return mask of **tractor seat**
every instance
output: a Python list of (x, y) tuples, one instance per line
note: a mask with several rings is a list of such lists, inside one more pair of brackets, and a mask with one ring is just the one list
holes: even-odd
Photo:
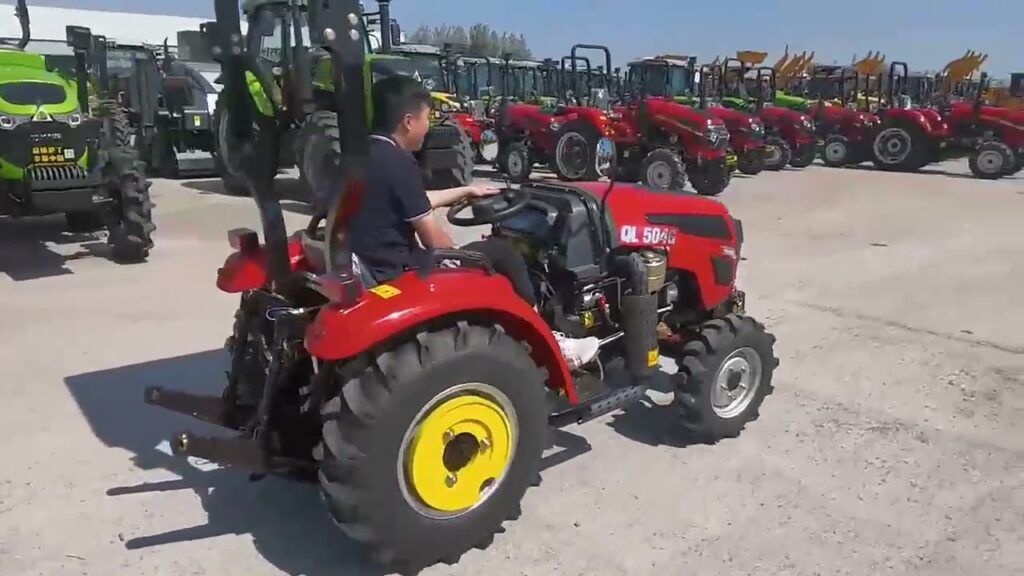
[[(316, 235), (312, 235), (306, 230), (299, 231), (298, 233), (305, 257), (315, 272), (323, 273), (327, 271), (326, 251), (323, 238), (323, 229), (319, 228)], [(365, 288), (372, 288), (378, 284), (369, 270), (363, 265), (354, 252), (352, 255), (353, 269)]]

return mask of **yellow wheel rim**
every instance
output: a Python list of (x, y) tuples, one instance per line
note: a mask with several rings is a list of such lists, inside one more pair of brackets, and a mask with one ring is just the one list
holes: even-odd
[[(516, 439), (515, 416), (505, 396), (488, 385), (475, 384), (460, 386), (445, 392), (429, 404), (411, 429), (412, 435), (404, 449), (404, 469), (407, 494), (415, 499), (414, 506), (426, 515), (447, 517), (468, 511), (484, 501), (500, 483), (513, 458)], [(487, 395), (475, 393), (486, 388)]]

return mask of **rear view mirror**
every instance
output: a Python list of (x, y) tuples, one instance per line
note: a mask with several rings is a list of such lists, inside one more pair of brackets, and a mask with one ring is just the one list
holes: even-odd
[(92, 47), (92, 39), (91, 30), (86, 27), (70, 25), (66, 27), (66, 35), (67, 43), (73, 50), (80, 51), (89, 51)]
[(607, 138), (601, 138), (598, 142), (595, 153), (595, 161), (598, 172), (602, 175), (610, 178), (613, 177), (617, 160), (617, 152), (616, 147), (613, 141)]

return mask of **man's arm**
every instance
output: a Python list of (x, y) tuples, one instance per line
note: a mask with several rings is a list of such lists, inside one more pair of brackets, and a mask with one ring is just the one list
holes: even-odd
[(452, 205), (467, 197), (483, 197), (493, 195), (499, 193), (500, 189), (494, 186), (486, 185), (476, 185), (472, 186), (464, 186), (442, 190), (430, 191), (426, 193), (430, 201), (431, 207), (435, 209)]
[(423, 217), (412, 222), (415, 231), (419, 240), (424, 247), (430, 249), (449, 249), (455, 246), (453, 241), (448, 233), (444, 228), (437, 220), (432, 211)]

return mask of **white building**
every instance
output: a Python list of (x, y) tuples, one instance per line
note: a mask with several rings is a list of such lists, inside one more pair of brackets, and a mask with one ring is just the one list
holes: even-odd
[[(198, 30), (201, 24), (214, 18), (196, 18), (76, 9), (40, 6), (33, 6), (29, 0), (29, 8), (32, 38), (36, 40), (66, 40), (65, 26), (69, 25), (88, 26), (95, 35), (103, 35), (124, 44), (162, 44), (165, 38), (173, 45), (180, 30)], [(20, 25), (15, 15), (15, 5), (9, 0), (0, 0), (0, 39), (18, 39), (21, 35)]]

